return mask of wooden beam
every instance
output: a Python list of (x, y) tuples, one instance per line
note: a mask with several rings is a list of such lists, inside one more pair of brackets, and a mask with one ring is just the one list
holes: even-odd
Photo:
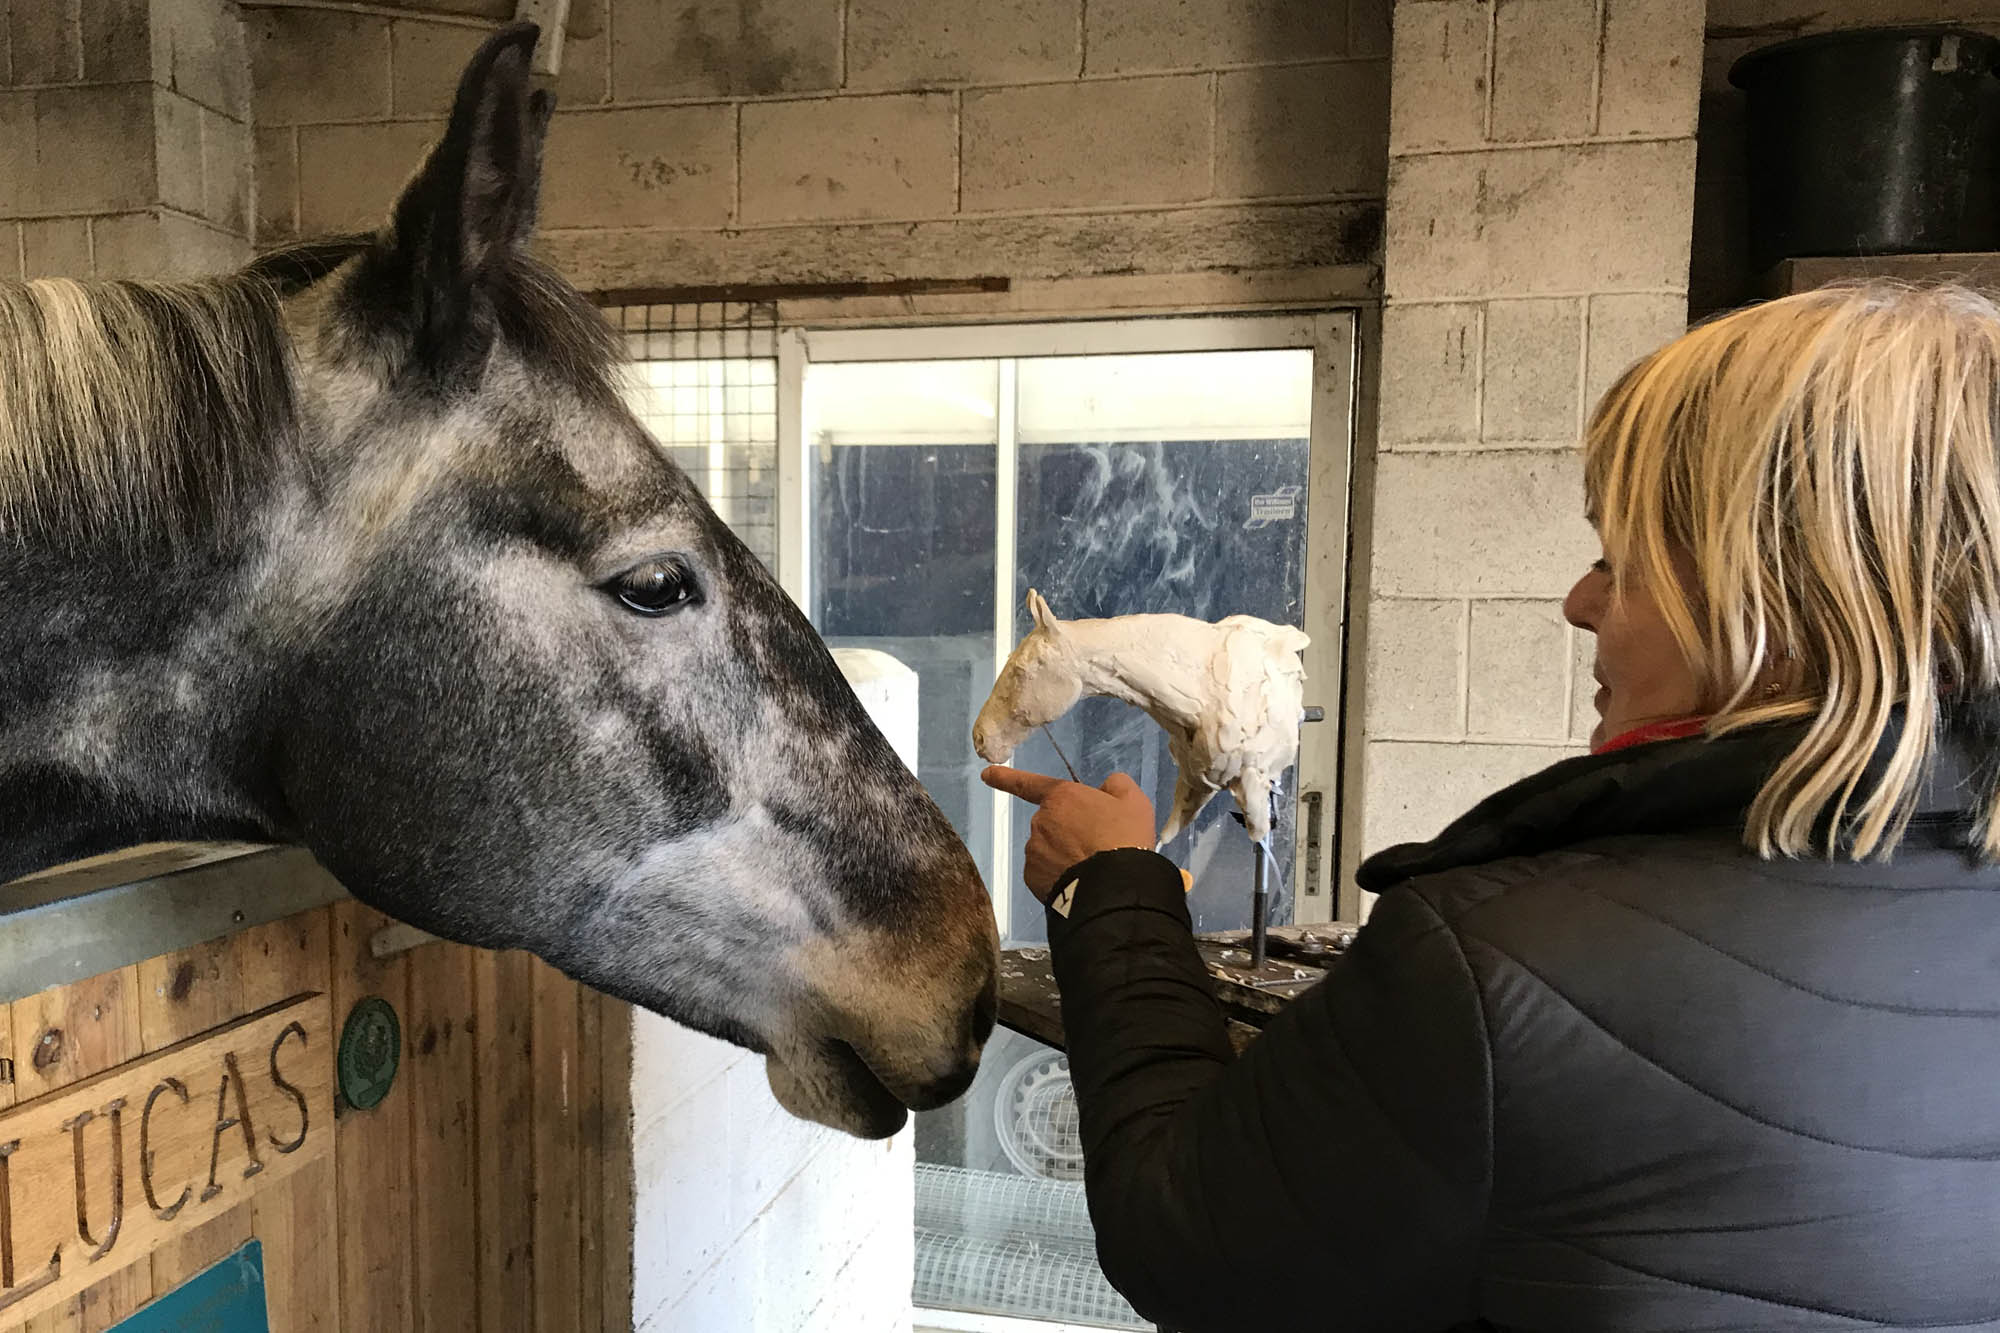
[(934, 295), (1004, 293), (1010, 290), (1011, 280), (1003, 276), (963, 279), (903, 279), (872, 281), (811, 282), (663, 287), (612, 288), (589, 293), (590, 299), (602, 306), (750, 303), (865, 297), (899, 297)]

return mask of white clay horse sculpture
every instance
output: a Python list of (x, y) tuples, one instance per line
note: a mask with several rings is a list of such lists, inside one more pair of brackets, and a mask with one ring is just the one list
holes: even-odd
[(1030, 732), (1060, 717), (1085, 695), (1117, 698), (1141, 708), (1165, 730), (1179, 773), (1174, 804), (1158, 837), (1162, 845), (1186, 828), (1219, 790), (1234, 794), (1252, 840), (1261, 842), (1269, 835), (1272, 787), (1296, 757), (1303, 706), (1304, 669), (1299, 654), (1311, 640), (1299, 629), (1240, 614), (1212, 623), (1180, 615), (1150, 614), (1061, 622), (1038, 592), (1030, 589), (1026, 602), (1036, 624), (1008, 659), (975, 723), (974, 749), (990, 763), (1006, 763)]

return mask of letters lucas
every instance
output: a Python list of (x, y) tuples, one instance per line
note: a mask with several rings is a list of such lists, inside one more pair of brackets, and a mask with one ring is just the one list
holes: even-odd
[(0, 1114), (0, 1322), (13, 1323), (86, 1288), (222, 1210), (235, 1206), (322, 1153), (332, 1142), (328, 998), (315, 994), (289, 1001)]

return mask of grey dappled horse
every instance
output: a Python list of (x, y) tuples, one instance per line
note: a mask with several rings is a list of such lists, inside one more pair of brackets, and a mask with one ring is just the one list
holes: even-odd
[(0, 880), (138, 840), (240, 838), (303, 843), (360, 899), (436, 933), (478, 945), (530, 948), (580, 981), (767, 1054), (773, 1091), (792, 1112), (861, 1134), (882, 1135), (966, 1088), (994, 1019), (995, 927), (976, 869), (949, 825), (870, 722), (802, 615), (626, 410), (615, 388), (617, 342), (595, 310), (527, 252), (550, 102), (527, 79), (535, 29), (523, 24), (491, 38), (466, 69), (447, 131), (376, 237), (284, 251), (226, 279), (180, 284), (38, 282), (0, 287)]

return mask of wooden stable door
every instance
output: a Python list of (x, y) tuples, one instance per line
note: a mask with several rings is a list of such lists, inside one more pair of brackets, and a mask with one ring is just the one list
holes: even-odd
[[(630, 1328), (629, 1009), (581, 988), (526, 954), (498, 954), (435, 942), (378, 959), (369, 944), (389, 919), (347, 900), (0, 1006), (0, 1136), (0, 1299), (32, 1314), (11, 1319), (0, 1304), (0, 1330), (105, 1330), (255, 1239), (261, 1242), (270, 1326), (274, 1333), (388, 1333), (393, 1330), (590, 1330)], [(335, 1098), (335, 1047), (348, 1012), (369, 996), (388, 1002), (401, 1024), (401, 1063), (380, 1103), (362, 1111)], [(64, 1272), (51, 1277), (51, 1234)]]

